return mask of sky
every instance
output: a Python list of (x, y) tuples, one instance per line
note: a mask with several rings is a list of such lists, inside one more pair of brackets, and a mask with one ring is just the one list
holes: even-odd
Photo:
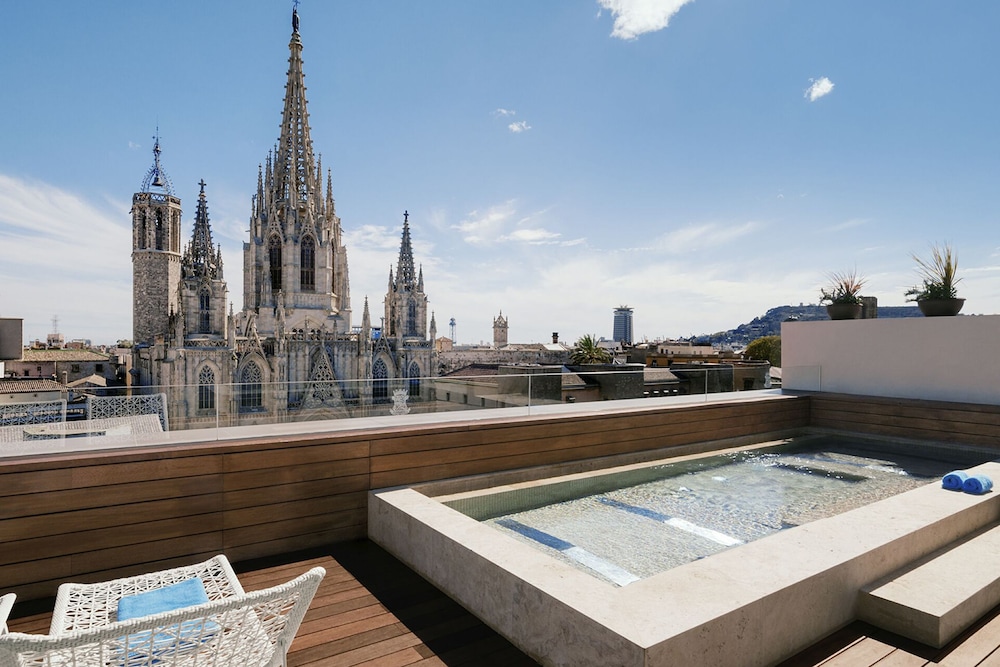
[[(398, 253), (404, 209), (439, 333), (464, 344), (492, 341), (492, 320), (501, 312), (509, 321), (510, 342), (573, 341), (587, 333), (611, 338), (614, 308), (631, 306), (636, 340), (684, 337), (730, 329), (780, 305), (816, 302), (831, 273), (858, 270), (881, 305), (905, 305), (905, 289), (919, 282), (912, 255), (928, 256), (932, 244), (949, 243), (957, 254), (966, 314), (1000, 313), (1000, 215), (997, 196), (1000, 168), (999, 3), (989, 0), (946, 3), (917, 0), (806, 2), (799, 0), (538, 0), (328, 2), (301, 0), (298, 8), (314, 151), (329, 169), (348, 254), (355, 325), (367, 296), (376, 322)], [(291, 0), (68, 1), (7, 3), (0, 42), (0, 317), (23, 317), (25, 342), (53, 332), (104, 344), (131, 337), (131, 200), (152, 163), (153, 136), (159, 132), (162, 164), (183, 204), (184, 237), (191, 236), (199, 181), (205, 179), (211, 223), (236, 311), (242, 307), (242, 256), (259, 166), (278, 137), (291, 30)]]

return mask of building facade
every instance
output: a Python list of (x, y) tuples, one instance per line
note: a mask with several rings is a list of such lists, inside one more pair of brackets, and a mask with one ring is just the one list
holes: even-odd
[(161, 165), (159, 140), (154, 147), (154, 162), (133, 201), (134, 384), (167, 393), (171, 427), (189, 427), (342, 417), (377, 412), (396, 388), (406, 388), (411, 398), (421, 399), (420, 379), (436, 369), (433, 341), (436, 333), (432, 314), (428, 333), (428, 300), (424, 292), (422, 268), (415, 275), (408, 217), (405, 212), (398, 267), (385, 298), (385, 327), (373, 328), (366, 298), (360, 327), (353, 327), (347, 255), (332, 192), (332, 177), (314, 156), (306, 100), (298, 13), (293, 11), (289, 61), (279, 139), (260, 167), (251, 207), (249, 238), (243, 246), (243, 308), (235, 313), (229, 302), (221, 252), (212, 240), (205, 181), (201, 181), (192, 237), (182, 251), (180, 240), (181, 203)]
[(614, 310), (613, 334), (612, 339), (625, 345), (631, 345), (633, 342), (633, 309), (627, 306), (620, 306)]

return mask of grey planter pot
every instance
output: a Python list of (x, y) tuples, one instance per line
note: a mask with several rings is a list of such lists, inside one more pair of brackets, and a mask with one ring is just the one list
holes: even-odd
[(932, 299), (918, 300), (917, 305), (925, 317), (946, 316), (954, 316), (959, 314), (964, 304), (965, 298), (956, 298), (954, 299)]
[(863, 308), (862, 304), (839, 304), (835, 303), (826, 306), (829, 318), (832, 320), (859, 319)]

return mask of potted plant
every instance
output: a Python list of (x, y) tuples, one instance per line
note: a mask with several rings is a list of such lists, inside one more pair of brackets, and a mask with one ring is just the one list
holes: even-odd
[(862, 302), (860, 291), (868, 281), (855, 270), (840, 273), (836, 272), (829, 275), (830, 284), (826, 288), (822, 288), (820, 303), (825, 304), (831, 320), (850, 319), (858, 319), (862, 312)]
[(908, 301), (915, 301), (925, 316), (953, 316), (958, 314), (963, 307), (965, 299), (957, 297), (956, 285), (961, 279), (957, 277), (957, 257), (948, 243), (931, 247), (931, 260), (924, 260), (915, 254), (911, 255), (917, 263), (917, 270), (921, 280), (921, 286), (914, 286), (905, 292)]

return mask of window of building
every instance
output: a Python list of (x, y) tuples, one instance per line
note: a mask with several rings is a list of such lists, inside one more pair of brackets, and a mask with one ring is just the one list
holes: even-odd
[(408, 378), (408, 393), (411, 397), (420, 395), (420, 370), (419, 365), (415, 362), (411, 362), (408, 368), (407, 376)]
[(276, 292), (282, 288), (282, 247), (280, 238), (276, 235), (270, 237), (268, 244), (268, 253), (271, 287), (272, 291)]
[(99, 364), (95, 364), (95, 373), (103, 373), (104, 371), (104, 364), (98, 363)]
[(386, 365), (381, 358), (375, 361), (372, 368), (373, 384), (373, 400), (383, 400), (388, 398), (388, 373)]
[(255, 362), (251, 361), (242, 369), (240, 376), (239, 392), (240, 400), (239, 404), (241, 410), (248, 411), (256, 410), (262, 408), (262, 375), (259, 367)]
[(198, 380), (198, 410), (215, 410), (215, 374), (211, 367), (206, 365), (200, 370)]
[(207, 288), (201, 291), (199, 298), (199, 329), (200, 333), (210, 333), (211, 329), (211, 295)]
[(301, 243), (301, 250), (300, 277), (301, 289), (305, 291), (311, 291), (315, 290), (315, 242), (311, 236), (306, 236)]
[(162, 211), (157, 210), (155, 214), (155, 243), (154, 248), (157, 250), (164, 250), (165, 233), (166, 231)]
[(408, 303), (407, 312), (406, 335), (417, 335), (417, 327), (416, 323), (417, 315), (417, 307), (416, 300), (411, 297)]
[(71, 372), (74, 373), (79, 373), (80, 371), (80, 365), (78, 364), (71, 364)]

